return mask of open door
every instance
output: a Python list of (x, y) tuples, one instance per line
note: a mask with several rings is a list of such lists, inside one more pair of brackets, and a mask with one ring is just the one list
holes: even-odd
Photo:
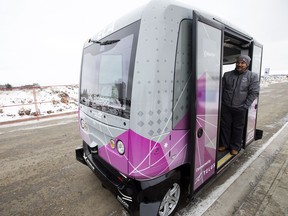
[[(238, 31), (230, 26), (224, 25), (225, 27), (224, 31), (223, 52), (223, 66), (222, 75), (226, 73), (235, 69), (235, 63), (238, 56), (242, 54), (248, 55), (252, 57), (251, 52), (252, 54), (253, 46), (253, 38), (243, 33)], [(228, 148), (226, 151), (222, 152), (218, 152), (217, 157), (218, 160), (217, 165), (217, 170), (219, 174), (235, 157), (234, 156), (230, 154), (230, 150)], [(246, 129), (248, 128), (247, 124), (248, 120), (246, 118), (245, 129), (243, 139), (243, 143), (242, 147), (245, 147), (246, 135)], [(250, 120), (250, 124), (252, 125), (252, 123)], [(252, 66), (252, 61), (251, 64)], [(254, 122), (255, 124), (255, 119)]]
[[(244, 148), (248, 145), (255, 140), (256, 129), (256, 125), (258, 108), (258, 104), (259, 98), (257, 98), (257, 100), (256, 98), (250, 107), (249, 106), (247, 121), (246, 134), (246, 138), (243, 147)], [(260, 82), (261, 77), (261, 73), (262, 53), (263, 49), (262, 45), (258, 44), (256, 43), (258, 42), (253, 42), (252, 51), (251, 71), (252, 71), (258, 74), (259, 82)]]
[(194, 80), (192, 106), (191, 107), (192, 112), (191, 127), (192, 131), (191, 155), (192, 153), (191, 162), (191, 192), (195, 191), (215, 174), (216, 168), (216, 151), (218, 142), (219, 124), (219, 117), (220, 87), (222, 67), (222, 48), (223, 32), (222, 25), (207, 19), (194, 11), (193, 14), (193, 57), (193, 69), (192, 74), (195, 75)]

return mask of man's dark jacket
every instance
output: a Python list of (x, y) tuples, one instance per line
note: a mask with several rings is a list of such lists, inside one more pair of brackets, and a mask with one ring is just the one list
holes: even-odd
[(260, 90), (258, 75), (255, 73), (248, 70), (244, 72), (240, 73), (238, 71), (234, 70), (224, 73), (224, 75), (222, 81), (222, 103), (227, 106), (230, 107), (243, 109), (247, 109), (259, 95), (259, 88)]

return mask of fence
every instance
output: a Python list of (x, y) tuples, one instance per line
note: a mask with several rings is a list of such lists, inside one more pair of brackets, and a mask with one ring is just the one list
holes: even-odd
[(79, 89), (78, 85), (58, 85), (56, 86), (27, 86), (12, 88), (0, 88), (0, 124), (8, 123), (12, 121), (21, 121), (25, 120), (36, 119), (58, 115), (68, 114), (77, 112), (78, 106), (78, 95)]

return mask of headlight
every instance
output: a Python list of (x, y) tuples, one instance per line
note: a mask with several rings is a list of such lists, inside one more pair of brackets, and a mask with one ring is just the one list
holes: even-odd
[(80, 124), (82, 129), (84, 129), (86, 127), (85, 122), (83, 119), (81, 119)]
[(117, 144), (117, 149), (119, 153), (119, 154), (123, 155), (125, 152), (125, 148), (124, 143), (120, 140), (118, 140), (116, 144)]
[(81, 128), (86, 131), (88, 131), (88, 127), (86, 123), (83, 119), (81, 119), (80, 124)]

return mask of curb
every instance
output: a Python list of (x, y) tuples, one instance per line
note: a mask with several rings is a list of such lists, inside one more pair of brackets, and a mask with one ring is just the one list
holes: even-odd
[(12, 120), (8, 121), (0, 122), (0, 126), (5, 125), (16, 123), (31, 121), (35, 120), (39, 120), (48, 118), (64, 116), (76, 114), (78, 113), (78, 111), (74, 111), (72, 112), (62, 113), (49, 115), (43, 116), (38, 116), (29, 118), (21, 119)]

